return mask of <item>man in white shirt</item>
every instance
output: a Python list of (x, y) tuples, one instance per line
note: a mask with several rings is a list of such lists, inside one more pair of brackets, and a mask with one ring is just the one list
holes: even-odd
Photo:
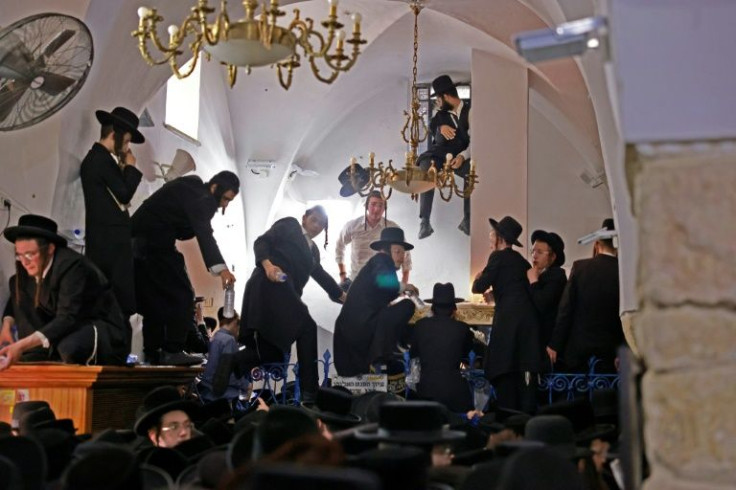
[[(373, 190), (366, 199), (364, 216), (348, 221), (342, 230), (336, 243), (335, 252), (341, 279), (340, 285), (346, 290), (362, 268), (377, 252), (370, 248), (370, 244), (380, 239), (381, 232), (384, 228), (391, 227), (400, 228), (396, 223), (385, 218), (386, 203), (379, 191)], [(407, 250), (402, 267), (402, 283), (408, 283), (411, 266), (411, 255)], [(351, 244), (350, 274), (347, 273), (344, 260), (345, 246)]]

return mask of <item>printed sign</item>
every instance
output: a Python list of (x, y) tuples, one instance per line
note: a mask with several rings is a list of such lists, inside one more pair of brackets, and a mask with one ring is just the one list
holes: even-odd
[(353, 377), (342, 377), (338, 376), (334, 378), (332, 382), (333, 386), (341, 386), (347, 388), (355, 395), (364, 394), (364, 393), (373, 391), (386, 392), (388, 384), (387, 377), (385, 374), (366, 374)]

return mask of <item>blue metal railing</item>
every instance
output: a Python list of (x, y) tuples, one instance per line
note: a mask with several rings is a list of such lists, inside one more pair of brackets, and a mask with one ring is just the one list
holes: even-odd
[[(600, 374), (595, 372), (596, 366), (601, 360), (594, 357), (590, 357), (588, 373), (550, 373), (540, 374), (538, 389), (543, 392), (547, 392), (549, 404), (559, 399), (563, 395), (569, 400), (584, 394), (592, 397), (593, 391), (597, 390), (618, 388), (620, 378), (615, 374)], [(263, 383), (259, 389), (271, 390), (278, 404), (298, 404), (301, 399), (299, 383), (299, 363), (290, 363), (290, 356), (286, 355), (283, 363), (265, 364), (254, 369), (251, 374), (252, 380), (257, 383)], [(482, 369), (473, 368), (477, 357), (475, 353), (471, 351), (467, 359), (469, 367), (462, 370), (463, 377), (467, 380), (471, 393), (478, 391), (487, 391), (490, 401), (496, 398), (493, 386), (485, 377)], [(329, 350), (325, 350), (321, 359), (315, 361), (321, 365), (323, 376), (321, 385), (326, 386), (330, 377), (330, 369), (332, 365), (332, 356)], [(409, 377), (411, 368), (409, 352), (403, 354), (404, 372)], [(294, 390), (292, 394), (285, 390), (290, 371), (294, 376)], [(406, 386), (407, 396), (411, 387)], [(279, 386), (282, 392), (277, 395)]]

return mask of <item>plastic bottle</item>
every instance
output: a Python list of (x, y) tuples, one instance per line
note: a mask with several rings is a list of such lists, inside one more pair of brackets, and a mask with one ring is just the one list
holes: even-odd
[(287, 275), (287, 274), (283, 272), (279, 272), (277, 275), (278, 282), (282, 282), (282, 283), (286, 281), (288, 276)]
[(233, 318), (235, 314), (234, 310), (234, 306), (235, 296), (234, 287), (233, 283), (228, 283), (226, 286), (224, 299), (223, 316), (226, 318)]

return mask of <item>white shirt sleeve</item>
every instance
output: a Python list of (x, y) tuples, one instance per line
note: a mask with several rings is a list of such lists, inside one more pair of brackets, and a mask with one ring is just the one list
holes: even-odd
[(352, 220), (347, 222), (341, 231), (336, 242), (335, 247), (335, 258), (337, 263), (340, 264), (340, 263), (344, 264), (344, 259), (345, 249), (348, 244), (352, 242), (352, 233), (354, 225), (354, 220)]

